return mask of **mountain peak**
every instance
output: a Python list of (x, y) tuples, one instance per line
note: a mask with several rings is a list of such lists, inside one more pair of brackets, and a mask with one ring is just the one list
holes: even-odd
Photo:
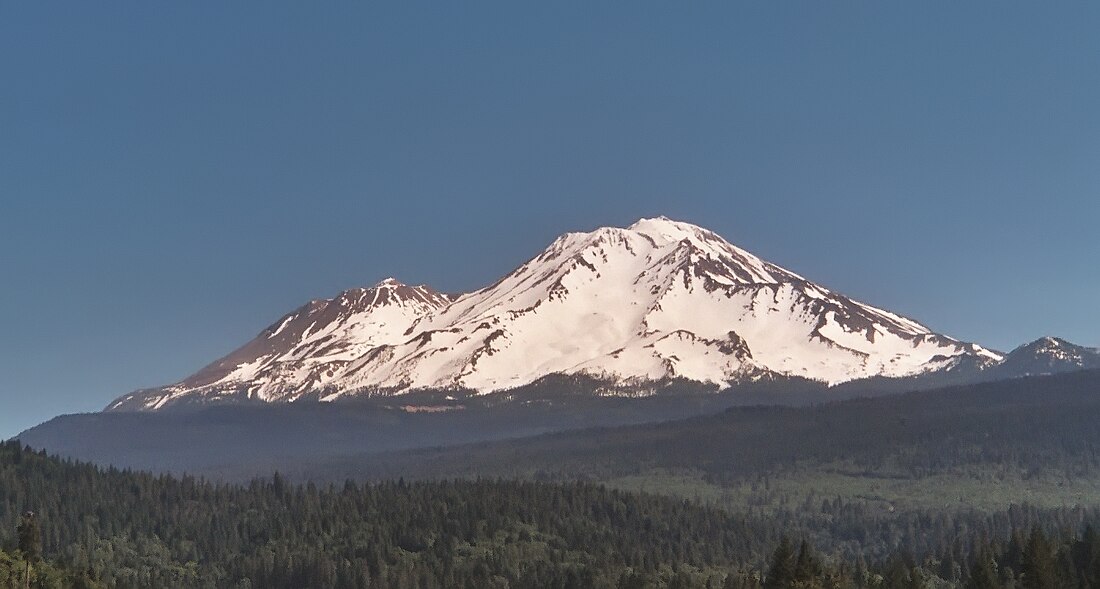
[(1053, 336), (1043, 336), (1031, 342), (1019, 346), (1014, 352), (1020, 351), (1039, 352), (1057, 349), (1075, 349), (1084, 348), (1063, 339)]
[(1045, 374), (1092, 368), (1100, 368), (1100, 350), (1077, 345), (1057, 337), (1045, 336), (1020, 346), (1010, 352), (1000, 370), (1012, 376)]
[(639, 227), (665, 224), (674, 225), (680, 224), (684, 225), (688, 225), (688, 223), (676, 221), (664, 215), (660, 215), (655, 217), (644, 217), (640, 218), (634, 223), (627, 228), (631, 230), (637, 230)]
[(111, 408), (156, 409), (188, 399), (328, 400), (361, 394), (399, 394), (408, 390), (461, 388), (489, 392), (522, 386), (552, 374), (581, 375), (642, 390), (673, 378), (727, 386), (768, 373), (835, 383), (875, 376), (909, 376), (943, 368), (958, 359), (980, 354), (980, 348), (934, 333), (919, 323), (843, 296), (762, 259), (702, 227), (662, 216), (641, 219), (626, 228), (602, 227), (588, 233), (566, 233), (520, 267), (484, 288), (453, 299), (426, 286), (409, 286), (391, 277), (368, 289), (355, 289), (288, 315), (249, 344), (183, 382), (119, 399)]
[(715, 234), (701, 227), (686, 222), (674, 220), (664, 216), (649, 218), (641, 218), (626, 229), (628, 230), (652, 237), (658, 237), (673, 241), (679, 241), (683, 239), (701, 238)]
[(371, 306), (412, 303), (425, 306), (426, 308), (441, 307), (450, 302), (451, 297), (423, 284), (413, 286), (389, 276), (368, 289), (358, 288), (345, 291), (340, 298), (353, 298), (357, 297)]

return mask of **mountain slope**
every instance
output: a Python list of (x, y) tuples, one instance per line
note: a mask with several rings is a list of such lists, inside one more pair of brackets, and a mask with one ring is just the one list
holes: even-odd
[[(1050, 469), (1085, 477), (1098, 461), (1094, 448), (1100, 443), (1100, 369), (990, 382), (870, 398), (852, 399), (809, 407), (735, 406), (721, 412), (681, 420), (590, 429), (448, 447), (431, 447), (300, 461), (300, 472), (285, 463), (282, 473), (310, 480), (380, 479), (534, 477), (593, 480), (605, 480), (647, 472), (701, 472), (711, 481), (734, 481), (770, 473), (816, 469), (828, 465), (883, 479), (900, 475), (916, 478), (936, 473), (954, 476), (977, 465), (995, 466), (1002, 472)], [(980, 488), (983, 493), (1016, 499), (1026, 495), (1002, 494), (1010, 482), (989, 480)], [(955, 495), (963, 503), (977, 498)]]
[(605, 228), (560, 236), (543, 252), (491, 286), (451, 299), (425, 287), (409, 287), (392, 280), (362, 291), (348, 291), (336, 299), (311, 303), (281, 320), (244, 347), (179, 384), (124, 395), (108, 409), (143, 410), (208, 399), (296, 400), (308, 396), (328, 401), (355, 395), (396, 394), (419, 389), (498, 391), (524, 385), (550, 374), (584, 374), (642, 394), (669, 379), (686, 379), (723, 387), (767, 374), (801, 377), (833, 384), (864, 378), (909, 376), (966, 364), (980, 369), (1001, 362), (1001, 355), (934, 333), (917, 322), (845, 297), (740, 249), (707, 229), (662, 218), (644, 219), (627, 228)]
[(1044, 337), (1027, 344), (1023, 345), (1006, 354), (1004, 362), (996, 367), (997, 376), (1010, 377), (1051, 374), (1072, 371), (1100, 368), (1100, 350), (1076, 345), (1056, 337)]
[(326, 386), (345, 365), (380, 345), (403, 341), (405, 334), (417, 320), (442, 308), (450, 302), (449, 297), (426, 286), (408, 286), (392, 278), (387, 278), (373, 287), (346, 290), (334, 299), (312, 301), (283, 317), (245, 345), (177, 384), (157, 389), (142, 390), (122, 397), (111, 404), (110, 409), (158, 409), (173, 402), (218, 399), (294, 400), (302, 395)]

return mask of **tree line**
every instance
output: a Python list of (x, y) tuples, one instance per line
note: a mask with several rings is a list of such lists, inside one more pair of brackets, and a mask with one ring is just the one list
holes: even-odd
[(1099, 544), (1090, 526), (1100, 524), (1100, 511), (1088, 508), (1039, 509), (1018, 505), (1001, 512), (877, 512), (839, 498), (773, 514), (731, 513), (684, 500), (612, 490), (595, 484), (496, 480), (390, 481), (373, 484), (295, 485), (278, 476), (237, 485), (108, 469), (53, 458), (11, 442), (0, 445), (0, 575), (9, 587), (226, 587), (469, 588), (502, 587), (610, 588), (833, 587), (1096, 587)]

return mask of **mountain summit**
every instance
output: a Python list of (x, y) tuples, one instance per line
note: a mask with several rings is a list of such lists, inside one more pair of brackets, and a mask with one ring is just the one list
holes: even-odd
[(1059, 338), (1047, 336), (1018, 347), (1006, 355), (1003, 363), (997, 367), (997, 371), (1004, 372), (1010, 376), (1040, 375), (1079, 370), (1100, 368), (1100, 350), (1076, 345)]
[(418, 389), (462, 389), (488, 392), (519, 387), (551, 374), (584, 375), (639, 391), (672, 377), (724, 386), (770, 374), (804, 377), (832, 384), (875, 376), (911, 376), (961, 365), (991, 366), (1002, 361), (1000, 354), (935, 333), (910, 319), (851, 299), (759, 258), (701, 227), (660, 217), (640, 220), (627, 228), (605, 227), (586, 233), (568, 233), (556, 239), (547, 249), (492, 285), (455, 297), (388, 278), (371, 288), (346, 290), (334, 299), (311, 302), (279, 320), (246, 345), (175, 385), (130, 393), (111, 403), (108, 410), (151, 410), (186, 402), (226, 400), (294, 401), (308, 397), (326, 401), (358, 395), (392, 395)]

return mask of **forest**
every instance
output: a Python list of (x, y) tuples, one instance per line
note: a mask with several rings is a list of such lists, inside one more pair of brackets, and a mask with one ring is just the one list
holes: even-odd
[(761, 476), (841, 463), (860, 472), (918, 479), (944, 473), (992, 467), (1030, 472), (1054, 469), (1067, 476), (1092, 476), (1100, 458), (1100, 371), (1078, 372), (819, 404), (808, 407), (759, 406), (732, 407), (715, 414), (665, 422), (589, 429), (460, 446), (442, 446), (301, 463), (298, 477), (319, 480), (493, 476), (538, 478), (544, 480), (600, 480), (661, 470), (696, 469), (706, 480), (723, 485)]
[(682, 499), (610, 489), (598, 484), (495, 480), (393, 481), (368, 484), (293, 485), (278, 475), (246, 485), (219, 484), (189, 477), (155, 476), (60, 460), (10, 442), (0, 446), (0, 573), (8, 586), (59, 587), (563, 587), (994, 587), (1095, 587), (1100, 510), (1084, 507), (1040, 508), (1018, 504), (999, 511), (912, 511), (884, 514), (838, 498), (780, 513), (734, 513)]
[(0, 577), (9, 587), (262, 587), (266, 588), (623, 587), (639, 588), (864, 587), (1100, 587), (1100, 490), (1100, 373), (1093, 371), (798, 407), (733, 407), (719, 413), (663, 423), (596, 428), (503, 441), (375, 454), (303, 464), (246, 482), (108, 468), (49, 455), (12, 440), (0, 447)]

